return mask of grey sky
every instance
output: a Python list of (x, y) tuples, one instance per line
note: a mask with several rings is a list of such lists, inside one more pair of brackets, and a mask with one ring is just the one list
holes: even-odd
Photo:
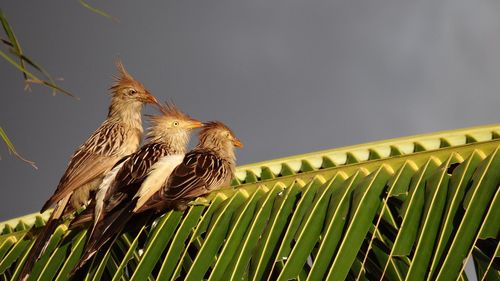
[(117, 1), (95, 2), (101, 8), (119, 18), (122, 22), (117, 24), (88, 11), (75, 1), (11, 1), (2, 1), (2, 8), (10, 21), (26, 53), (47, 68), (53, 75), (65, 77), (62, 85), (80, 97), (80, 102), (63, 96), (51, 97), (45, 88), (35, 87), (32, 93), (23, 92), (22, 76), (4, 61), (0, 60), (2, 99), (0, 103), (0, 122), (23, 155), (38, 162), (38, 171), (11, 157), (1, 148), (0, 172), (2, 183), (0, 203), (0, 221), (37, 211), (55, 188), (71, 154), (105, 118), (108, 103), (107, 89), (115, 72), (113, 62), (119, 55), (130, 72), (163, 100), (171, 98), (188, 113), (204, 120), (218, 119), (227, 122), (246, 144), (245, 150), (238, 152), (240, 164), (329, 148), (419, 133), (499, 122), (500, 85), (500, 2), (493, 0), (470, 1), (402, 0), (369, 0), (359, 1), (307, 0)]

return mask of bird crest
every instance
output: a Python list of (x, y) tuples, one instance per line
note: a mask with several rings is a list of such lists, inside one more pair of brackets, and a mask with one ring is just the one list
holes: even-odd
[(182, 119), (192, 119), (187, 114), (183, 112), (176, 106), (174, 102), (170, 101), (169, 101), (162, 103), (159, 105), (159, 109), (163, 115), (164, 116), (177, 118)]
[(153, 125), (158, 124), (165, 121), (175, 119), (188, 120), (192, 119), (190, 116), (183, 112), (172, 102), (163, 102), (165, 103), (160, 103), (158, 104), (158, 108), (162, 114), (158, 115), (146, 115), (149, 119)]
[(148, 131), (148, 139), (154, 138), (165, 133), (165, 130), (169, 128), (172, 129), (171, 124), (173, 120), (181, 121), (196, 122), (200, 122), (195, 119), (191, 117), (187, 114), (183, 112), (172, 102), (166, 102), (158, 105), (161, 114), (157, 115), (146, 115), (149, 120), (151, 125)]
[(226, 131), (230, 133), (232, 137), (236, 138), (236, 136), (234, 132), (226, 125), (223, 123), (219, 121), (208, 121), (210, 122), (205, 122), (204, 125), (203, 129), (200, 132), (200, 136), (206, 135), (207, 134), (211, 131), (216, 130), (221, 130)]
[(113, 85), (110, 88), (113, 94), (118, 92), (121, 89), (129, 87), (133, 87), (139, 89), (145, 89), (145, 88), (139, 81), (135, 80), (133, 76), (126, 70), (121, 60), (117, 59), (115, 63), (118, 73), (117, 75), (113, 75), (114, 81)]

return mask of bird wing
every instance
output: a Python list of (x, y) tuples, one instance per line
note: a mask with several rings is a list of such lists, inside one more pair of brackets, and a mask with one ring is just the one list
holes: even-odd
[(42, 212), (81, 186), (108, 172), (122, 156), (123, 147), (125, 144), (127, 131), (123, 126), (117, 123), (109, 123), (105, 122), (74, 154), (69, 163), (67, 170), (61, 179), (55, 192), (48, 200), (42, 209)]
[[(162, 144), (155, 143), (151, 143), (143, 146), (135, 153), (129, 156), (128, 159), (114, 169), (106, 176), (96, 198), (96, 211), (94, 224), (90, 232), (88, 241), (90, 241), (85, 247), (80, 263), (75, 267), (78, 271), (99, 249), (119, 234), (123, 229), (131, 217), (131, 212), (135, 205), (133, 197), (138, 191), (142, 184), (148, 180), (158, 163), (159, 163), (170, 156), (165, 156), (168, 152), (168, 147)], [(112, 182), (104, 186), (104, 183), (107, 179), (108, 175), (113, 178)]]
[(140, 212), (158, 207), (166, 204), (189, 200), (196, 197), (204, 195), (225, 182), (230, 173), (227, 167), (228, 163), (212, 153), (204, 151), (193, 151), (185, 155), (183, 162), (174, 169), (167, 183), (146, 202), (143, 205), (137, 212)]
[(164, 186), (172, 172), (178, 165), (182, 163), (185, 154), (174, 154), (161, 157), (151, 168), (151, 170), (147, 178), (143, 182), (134, 197), (138, 198), (134, 212), (138, 209), (153, 195)]
[[(126, 162), (126, 160), (124, 162), (118, 163), (104, 176), (103, 180), (100, 185), (95, 196), (95, 200), (91, 200), (95, 204), (90, 204), (83, 213), (79, 214), (75, 219), (75, 221), (88, 210), (90, 211), (91, 206), (94, 206), (93, 214), (93, 218), (94, 222), (99, 220), (99, 218), (103, 211), (104, 205), (104, 201), (110, 187), (115, 181), (116, 177), (118, 173)], [(125, 159), (130, 159), (130, 156), (126, 156)]]
[(150, 143), (143, 146), (136, 152), (122, 159), (112, 170), (107, 173), (99, 187), (96, 197), (96, 201), (94, 213), (94, 227), (99, 220), (103, 213), (110, 212), (124, 200), (133, 196), (150, 171), (157, 161), (167, 153), (167, 148), (162, 144), (154, 143)]
[(143, 183), (154, 169), (159, 161), (168, 154), (169, 149), (164, 144), (158, 143), (150, 143), (143, 146), (126, 161), (118, 172), (114, 180), (107, 191), (104, 199), (108, 210), (112, 208), (125, 198), (130, 198), (136, 194)]
[[(114, 181), (111, 185), (106, 195), (106, 200), (118, 192), (127, 190), (127, 186), (129, 186), (143, 182), (149, 174), (156, 163), (163, 157), (169, 153), (168, 147), (161, 143), (148, 143), (140, 148), (138, 151), (131, 155), (129, 159), (125, 162), (119, 171)], [(134, 193), (138, 190), (134, 190)]]

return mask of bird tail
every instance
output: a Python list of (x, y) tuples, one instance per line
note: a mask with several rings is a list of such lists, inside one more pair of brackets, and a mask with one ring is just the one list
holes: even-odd
[(37, 236), (35, 241), (28, 254), (27, 259), (19, 276), (18, 280), (26, 280), (31, 272), (32, 269), (35, 263), (43, 254), (45, 252), (48, 245), (51, 237), (56, 228), (59, 226), (61, 217), (65, 208), (69, 196), (62, 201), (58, 203), (58, 204), (53, 211), (45, 225)]
[(95, 200), (92, 200), (89, 206), (85, 207), (87, 208), (79, 214), (75, 216), (75, 217), (70, 223), (68, 227), (69, 230), (80, 230), (86, 228), (87, 228), (92, 224), (94, 220)]
[(107, 249), (123, 230), (132, 216), (132, 211), (137, 200), (132, 200), (126, 204), (123, 208), (117, 208), (115, 212), (106, 214), (101, 220), (94, 225), (89, 235), (88, 242), (78, 264), (73, 269), (70, 274), (70, 276), (75, 276), (82, 270), (91, 258), (99, 251)]

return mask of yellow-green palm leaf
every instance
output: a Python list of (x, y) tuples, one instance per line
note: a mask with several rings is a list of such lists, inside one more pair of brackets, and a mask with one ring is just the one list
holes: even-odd
[[(233, 186), (210, 195), (207, 204), (194, 204), (184, 212), (172, 211), (134, 232), (122, 234), (110, 250), (95, 259), (87, 274), (87, 280), (231, 280), (382, 280), (467, 280), (463, 262), (469, 259), (473, 262), (478, 280), (499, 280), (500, 178), (500, 125), (486, 126), (396, 139), (278, 159), (239, 167)], [(85, 232), (71, 233), (62, 224), (56, 231), (47, 251), (35, 266), (30, 280), (66, 280), (69, 272), (80, 256), (85, 240)], [(42, 225), (45, 214), (14, 219), (0, 225), (0, 278), (5, 281), (16, 277), (31, 244), (24, 236), (29, 227)]]

